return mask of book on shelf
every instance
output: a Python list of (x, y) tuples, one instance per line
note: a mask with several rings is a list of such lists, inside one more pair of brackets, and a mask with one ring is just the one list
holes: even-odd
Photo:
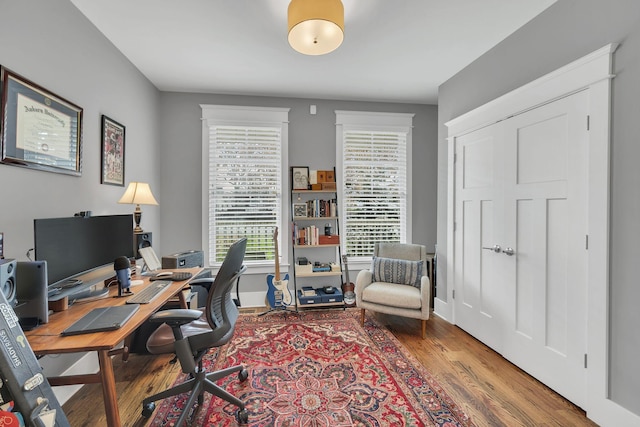
[(340, 243), (340, 235), (321, 235), (319, 226), (309, 225), (305, 227), (302, 227), (297, 224), (293, 224), (293, 240), (296, 245), (334, 245)]
[[(294, 213), (294, 216), (299, 217), (321, 218), (324, 217), (337, 217), (337, 203), (336, 199), (325, 200), (323, 199), (313, 199), (302, 203), (295, 203), (294, 206), (302, 205), (306, 204), (306, 215), (302, 215), (298, 213)], [(296, 209), (300, 209), (297, 206)]]
[(294, 241), (296, 245), (317, 245), (319, 241), (319, 228), (314, 225), (310, 225), (305, 227), (301, 227), (294, 223)]

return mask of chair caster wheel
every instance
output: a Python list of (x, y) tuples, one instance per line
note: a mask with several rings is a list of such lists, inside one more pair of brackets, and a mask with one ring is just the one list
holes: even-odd
[(143, 404), (142, 415), (143, 417), (148, 418), (152, 415), (156, 407), (155, 402), (151, 402), (147, 404)]
[(247, 424), (249, 420), (249, 414), (247, 410), (245, 409), (239, 409), (236, 413), (236, 418), (238, 423), (241, 424)]
[(242, 369), (238, 374), (238, 378), (240, 382), (243, 382), (247, 380), (249, 375), (248, 371), (246, 369)]

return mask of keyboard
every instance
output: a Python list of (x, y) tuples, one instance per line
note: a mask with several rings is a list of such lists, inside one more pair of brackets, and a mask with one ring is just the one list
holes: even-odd
[(126, 301), (127, 304), (148, 304), (154, 300), (171, 285), (172, 281), (168, 280), (156, 280), (140, 291), (136, 292), (133, 296), (129, 297)]
[(180, 272), (170, 272), (160, 273), (150, 277), (150, 281), (164, 280), (179, 281), (183, 281), (188, 279), (192, 277), (192, 273), (184, 271)]

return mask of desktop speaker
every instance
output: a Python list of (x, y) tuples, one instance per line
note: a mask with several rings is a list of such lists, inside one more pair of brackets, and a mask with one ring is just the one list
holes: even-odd
[(48, 322), (48, 284), (47, 265), (46, 261), (18, 261), (16, 268), (16, 291), (18, 303), (14, 310), (20, 320), (23, 329), (27, 329), (26, 325), (31, 325), (35, 326)]
[(17, 303), (16, 280), (16, 261), (12, 259), (0, 259), (0, 288), (9, 305), (14, 308)]
[(167, 256), (162, 256), (162, 268), (166, 269), (193, 268), (194, 267), (204, 267), (204, 256), (203, 251), (192, 250), (187, 252), (178, 253)]
[(134, 250), (136, 259), (140, 259), (142, 257), (139, 252), (139, 249), (153, 246), (152, 245), (152, 232), (144, 232), (142, 233), (136, 233), (134, 236)]

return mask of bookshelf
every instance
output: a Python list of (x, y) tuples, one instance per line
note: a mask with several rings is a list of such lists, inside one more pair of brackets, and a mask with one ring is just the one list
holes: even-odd
[[(307, 190), (292, 190), (291, 227), (291, 236), (293, 244), (293, 258), (294, 264), (293, 275), (294, 291), (296, 298), (296, 307), (300, 309), (319, 307), (344, 307), (341, 285), (342, 279), (339, 216), (337, 193), (334, 185), (329, 189)], [(326, 287), (334, 288), (334, 293), (325, 292)]]

